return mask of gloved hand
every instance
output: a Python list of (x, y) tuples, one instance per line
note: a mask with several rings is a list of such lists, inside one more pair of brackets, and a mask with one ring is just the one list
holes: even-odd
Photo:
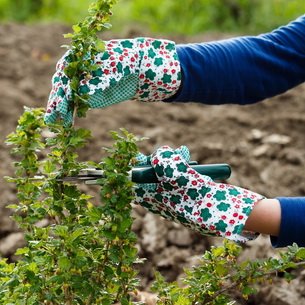
[[(134, 39), (114, 40), (105, 42), (105, 51), (95, 56), (93, 61), (99, 68), (92, 72), (92, 78), (85, 77), (81, 80), (79, 88), (79, 94), (89, 94), (89, 100), (88, 101), (90, 108), (100, 108), (134, 98), (144, 101), (161, 101), (172, 96), (178, 91), (181, 80), (181, 72), (174, 42), (166, 40), (160, 40), (149, 38), (138, 38)], [(70, 80), (65, 74), (64, 69), (68, 66), (70, 50), (57, 62), (56, 72), (52, 80), (52, 89), (49, 97), (45, 119), (45, 123), (52, 123), (59, 117), (67, 123), (72, 122), (72, 116)]]
[(238, 242), (245, 242), (256, 237), (255, 232), (245, 232), (243, 229), (246, 221), (251, 212), (254, 205), (260, 200), (264, 198), (263, 196), (242, 188), (227, 184), (214, 182), (210, 177), (200, 174), (191, 168), (188, 163), (179, 150), (175, 151), (166, 146), (158, 149), (152, 156), (147, 158), (153, 167), (160, 182), (153, 188), (148, 188), (144, 185), (137, 185), (135, 191), (136, 195), (135, 199), (135, 203), (145, 207), (154, 213), (159, 214), (168, 219), (178, 222), (199, 232), (205, 235), (220, 236)]

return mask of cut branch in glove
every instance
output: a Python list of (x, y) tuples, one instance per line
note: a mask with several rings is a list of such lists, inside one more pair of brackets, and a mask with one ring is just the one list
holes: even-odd
[[(79, 88), (79, 95), (89, 95), (88, 101), (90, 108), (101, 108), (127, 100), (136, 98), (142, 101), (160, 101), (168, 98), (172, 96), (178, 91), (181, 80), (181, 72), (174, 42), (166, 40), (158, 40), (150, 38), (139, 38), (135, 39), (113, 40), (105, 42), (105, 51), (94, 57), (94, 63), (98, 68), (92, 72), (91, 77), (86, 76), (81, 80)], [(68, 66), (70, 50), (60, 59), (57, 65), (55, 74), (52, 80), (52, 90), (50, 94), (45, 117), (46, 123), (53, 123), (59, 118), (63, 119), (65, 123), (71, 122), (73, 112), (71, 100), (72, 97), (69, 78), (65, 75), (64, 70)]]

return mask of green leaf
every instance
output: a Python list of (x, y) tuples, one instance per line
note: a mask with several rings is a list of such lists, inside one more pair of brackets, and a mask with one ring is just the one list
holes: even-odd
[(64, 36), (62, 37), (67, 38), (72, 38), (74, 35), (71, 33), (67, 33), (62, 35)]
[(113, 26), (109, 23), (104, 23), (103, 26), (104, 28), (109, 29)]
[(9, 204), (11, 205), (7, 205), (6, 208), (12, 209), (16, 209), (15, 210), (20, 208), (20, 206), (16, 204)]
[(83, 233), (85, 233), (83, 228), (78, 228), (72, 232), (72, 235), (71, 233), (68, 239), (69, 242), (73, 242), (79, 237), (83, 235), (85, 234)]
[(299, 248), (296, 254), (296, 258), (302, 260), (304, 260), (305, 258), (305, 248)]
[(25, 272), (26, 276), (26, 279), (33, 284), (34, 283), (37, 281), (37, 278), (34, 271), (30, 270), (26, 270)]
[(17, 287), (20, 283), (18, 279), (15, 277), (12, 278), (8, 281), (7, 281), (5, 285), (11, 288)]
[(111, 297), (110, 296), (107, 296), (103, 297), (103, 298), (101, 302), (101, 304), (105, 305), (109, 305), (113, 304), (113, 301)]
[(229, 273), (227, 272), (229, 271), (227, 267), (225, 266), (225, 262), (219, 261), (221, 262), (216, 263), (215, 269), (216, 273), (220, 276), (224, 276)]
[(112, 268), (108, 266), (105, 266), (103, 270), (106, 276), (112, 277), (114, 274), (114, 272)]
[(128, 299), (126, 298), (128, 297), (122, 297), (120, 301), (121, 301), (120, 304), (123, 305), (130, 305), (130, 303)]
[(101, 52), (103, 52), (105, 49), (105, 44), (102, 40), (98, 39), (95, 44), (96, 51)]
[(55, 170), (56, 172), (56, 166), (52, 160), (48, 160), (46, 161), (45, 162), (43, 168), (43, 169), (46, 174), (50, 174), (54, 172)]
[[(79, 65), (79, 63), (77, 62), (71, 62), (64, 70), (64, 72), (67, 76), (71, 78), (77, 73), (77, 69)], [(76, 83), (79, 83), (79, 79), (78, 82)]]
[(68, 229), (68, 227), (64, 225), (57, 225), (54, 230), (55, 234), (57, 234), (59, 236), (64, 238), (69, 236)]
[(80, 33), (82, 29), (78, 24), (74, 25), (73, 24), (72, 28), (75, 33)]
[(23, 247), (25, 248), (20, 248), (16, 250), (15, 255), (22, 255), (30, 253), (28, 252), (30, 251), (28, 247)]
[(211, 249), (213, 255), (216, 257), (222, 256), (225, 252), (225, 251), (224, 247), (215, 247)]
[(65, 279), (64, 275), (54, 275), (47, 279), (47, 284), (55, 283), (60, 284), (64, 283)]
[(70, 269), (71, 265), (70, 259), (69, 258), (65, 256), (61, 256), (60, 258), (59, 256), (58, 263), (59, 268), (63, 270), (64, 271), (66, 271)]
[(249, 286), (245, 286), (244, 288), (243, 286), (242, 293), (244, 297), (246, 296), (249, 296), (250, 294), (254, 294), (258, 291), (254, 288)]
[(109, 257), (113, 263), (119, 263), (120, 261), (120, 248), (116, 246), (112, 246), (112, 247), (109, 252)]
[(137, 248), (130, 246), (124, 246), (124, 250), (126, 254), (127, 257), (131, 257), (131, 258), (136, 256), (138, 251)]

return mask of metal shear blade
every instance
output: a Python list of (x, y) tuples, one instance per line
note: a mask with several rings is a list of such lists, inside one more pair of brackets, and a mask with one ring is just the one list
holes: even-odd
[[(229, 178), (231, 174), (231, 167), (227, 164), (210, 164), (204, 165), (194, 164), (190, 166), (200, 174), (209, 176), (214, 180), (225, 180)], [(104, 171), (100, 169), (91, 168), (87, 168), (80, 171), (77, 176), (69, 176), (57, 179), (58, 181), (69, 182), (85, 182), (85, 184), (97, 184), (97, 179), (104, 178)], [(151, 166), (147, 165), (148, 166), (137, 166), (132, 169), (130, 173), (130, 178), (133, 182), (138, 183), (157, 183), (158, 179), (155, 173), (155, 171)]]

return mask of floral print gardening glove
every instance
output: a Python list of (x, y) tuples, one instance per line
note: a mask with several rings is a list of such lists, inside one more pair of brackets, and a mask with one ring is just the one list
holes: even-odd
[[(165, 146), (160, 148), (152, 155), (147, 157), (147, 161), (154, 167), (159, 183), (154, 185), (137, 185), (135, 192), (135, 203), (142, 205), (154, 213), (159, 214), (166, 218), (180, 223), (205, 235), (220, 236), (238, 242), (245, 242), (256, 237), (255, 232), (246, 232), (243, 230), (245, 223), (255, 204), (264, 197), (258, 194), (245, 189), (228, 184), (214, 182), (210, 177), (198, 173), (189, 166), (185, 156), (190, 155), (185, 151), (185, 147), (175, 150)], [(140, 159), (143, 165), (144, 159), (142, 155)]]
[[(175, 43), (171, 41), (148, 38), (137, 38), (135, 39), (113, 40), (105, 41), (105, 51), (95, 56), (93, 61), (98, 68), (92, 72), (91, 77), (84, 77), (79, 84), (79, 94), (89, 94), (89, 100), (88, 101), (90, 108), (100, 108), (134, 98), (143, 101), (161, 101), (172, 96), (178, 91), (181, 81), (181, 76), (180, 65), (176, 51)], [(67, 51), (57, 64), (55, 73), (52, 80), (52, 89), (49, 98), (45, 118), (46, 123), (53, 123), (59, 118), (63, 119), (66, 124), (72, 121), (73, 110), (71, 106), (71, 98), (70, 79), (65, 75), (64, 70), (67, 66), (69, 62), (69, 55), (71, 51)]]

